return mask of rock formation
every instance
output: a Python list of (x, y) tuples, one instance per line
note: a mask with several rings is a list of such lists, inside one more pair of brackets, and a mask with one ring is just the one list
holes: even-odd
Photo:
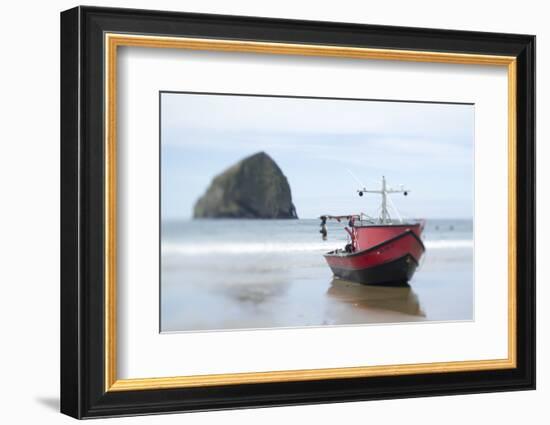
[(194, 218), (253, 218), (270, 219), (297, 218), (296, 210), (292, 202), (290, 187), (286, 178), (274, 160), (264, 152), (259, 152), (240, 161), (215, 177), (205, 193), (194, 205)]

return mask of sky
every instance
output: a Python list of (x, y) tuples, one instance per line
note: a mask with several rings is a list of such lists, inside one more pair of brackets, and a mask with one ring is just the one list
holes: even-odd
[(346, 214), (362, 212), (375, 216), (380, 203), (380, 195), (358, 196), (357, 189), (364, 185), (369, 189), (380, 188), (382, 175), (395, 189), (402, 185), (410, 191), (408, 197), (396, 193), (390, 198), (402, 216), (414, 218), (473, 218), (474, 136), (474, 105), (327, 99), (314, 99), (178, 93), (161, 93), (161, 211), (163, 219), (191, 219), (194, 204), (205, 191), (214, 177), (241, 159), (262, 150), (274, 159), (289, 181), (293, 201), (300, 218), (316, 218), (324, 214)]

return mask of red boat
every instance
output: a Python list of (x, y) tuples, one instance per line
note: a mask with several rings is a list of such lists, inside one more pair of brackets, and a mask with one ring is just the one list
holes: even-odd
[(402, 193), (407, 196), (408, 191), (404, 189), (392, 189), (387, 187), (383, 176), (381, 190), (368, 190), (364, 188), (357, 191), (361, 197), (365, 193), (377, 193), (382, 195), (381, 215), (378, 219), (369, 218), (363, 214), (346, 216), (322, 216), (323, 224), (328, 219), (335, 219), (339, 221), (347, 218), (349, 227), (345, 228), (349, 235), (350, 241), (344, 249), (339, 249), (326, 253), (324, 256), (333, 273), (336, 277), (364, 284), (375, 285), (386, 285), (405, 284), (411, 279), (417, 268), (425, 249), (421, 237), (424, 226), (424, 221), (411, 221), (395, 220), (391, 218), (387, 206), (387, 194), (392, 193)]

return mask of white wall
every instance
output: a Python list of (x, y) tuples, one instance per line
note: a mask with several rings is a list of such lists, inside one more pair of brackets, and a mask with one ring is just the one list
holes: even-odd
[[(0, 18), (1, 44), (0, 87), (0, 176), (2, 199), (0, 210), (0, 283), (4, 291), (0, 300), (0, 406), (2, 423), (69, 423), (70, 419), (57, 413), (59, 370), (58, 362), (59, 254), (59, 12), (78, 3), (56, 0), (47, 2), (4, 2)], [(550, 112), (548, 96), (550, 72), (550, 28), (544, 1), (410, 1), (376, 2), (356, 1), (272, 1), (234, 0), (136, 1), (96, 1), (96, 5), (130, 7), (381, 24), (537, 34), (538, 114), (538, 217), (545, 218), (550, 214), (550, 206), (544, 185), (550, 180), (550, 167), (543, 166), (550, 157), (548, 116)], [(548, 423), (550, 416), (545, 405), (550, 398), (550, 349), (548, 324), (550, 317), (550, 292), (547, 285), (550, 275), (540, 262), (538, 273), (538, 389), (534, 392), (506, 393), (327, 405), (148, 417), (113, 420), (108, 423), (171, 423), (206, 424), (223, 422), (245, 424), (314, 421), (320, 423), (364, 422), (390, 424), (398, 423), (443, 424), (491, 423), (510, 424), (528, 421), (534, 424)], [(546, 259), (550, 252), (542, 238), (550, 236), (548, 220), (538, 222), (538, 258)]]

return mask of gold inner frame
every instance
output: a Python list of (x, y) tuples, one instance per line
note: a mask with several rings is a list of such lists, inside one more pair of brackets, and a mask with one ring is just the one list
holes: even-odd
[[(105, 345), (105, 391), (119, 391), (259, 383), (416, 374), (421, 373), (439, 373), (516, 368), (516, 261), (517, 245), (516, 212), (516, 84), (516, 57), (487, 55), (331, 46), (209, 39), (169, 37), (105, 33), (105, 41), (105, 188)], [(116, 291), (117, 262), (116, 249), (116, 214), (117, 208), (116, 183), (117, 50), (120, 46), (240, 52), (271, 54), (315, 56), (420, 62), (502, 66), (507, 67), (508, 77), (508, 357), (504, 359), (370, 366), (239, 373), (129, 379), (118, 379), (116, 369), (117, 356)]]

